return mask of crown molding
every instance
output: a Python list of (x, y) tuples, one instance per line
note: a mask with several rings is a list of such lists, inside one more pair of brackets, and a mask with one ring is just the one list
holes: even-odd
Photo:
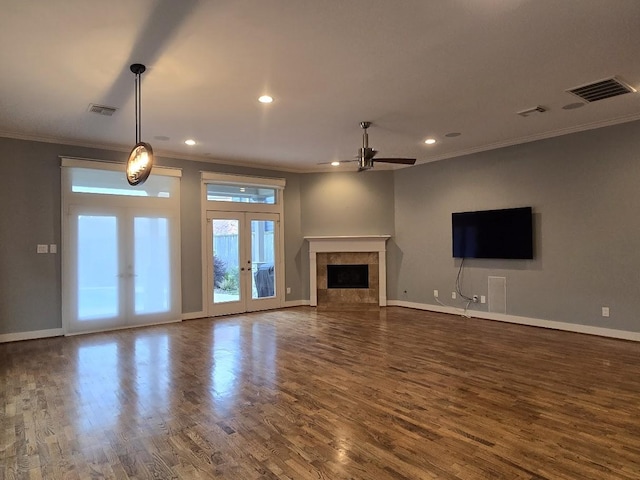
[[(307, 169), (284, 167), (271, 163), (256, 163), (249, 160), (223, 160), (207, 156), (187, 155), (167, 150), (158, 149), (154, 147), (154, 155), (158, 157), (163, 157), (172, 159), (194, 161), (206, 163), (274, 171), (293, 173), (307, 173)], [(130, 146), (125, 147), (121, 145), (95, 142), (89, 142), (20, 133), (0, 130), (0, 137), (20, 140), (63, 145), (114, 151), (128, 154), (132, 150)]]
[(436, 156), (430, 157), (425, 161), (416, 163), (416, 165), (428, 163), (451, 158), (460, 157), (468, 155), (532, 142), (581, 132), (615, 125), (640, 120), (640, 112), (603, 121), (588, 123), (556, 130), (549, 131), (499, 142), (496, 142), (480, 146), (448, 153)]

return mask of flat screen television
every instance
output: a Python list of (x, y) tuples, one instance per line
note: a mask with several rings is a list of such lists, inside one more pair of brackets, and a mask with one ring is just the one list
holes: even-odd
[(452, 235), (453, 257), (460, 258), (526, 259), (533, 259), (533, 232), (532, 207), (522, 207), (506, 209), (452, 213)]

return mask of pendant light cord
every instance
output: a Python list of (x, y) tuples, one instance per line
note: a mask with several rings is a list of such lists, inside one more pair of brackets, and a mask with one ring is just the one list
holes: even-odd
[(141, 113), (140, 90), (140, 74), (138, 73), (135, 77), (135, 108), (136, 140), (136, 144), (140, 143), (141, 133), (141, 127), (140, 122)]

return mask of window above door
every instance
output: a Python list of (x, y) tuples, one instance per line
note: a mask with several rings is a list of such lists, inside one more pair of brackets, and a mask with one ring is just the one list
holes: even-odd
[(214, 183), (207, 183), (207, 201), (226, 202), (252, 203), (263, 204), (276, 204), (278, 195), (278, 189), (269, 187), (264, 187), (248, 185), (242, 185), (238, 184), (234, 185)]
[(282, 213), (283, 199), (283, 193), (286, 182), (283, 178), (260, 177), (210, 172), (201, 172), (203, 210), (246, 211), (278, 213)]

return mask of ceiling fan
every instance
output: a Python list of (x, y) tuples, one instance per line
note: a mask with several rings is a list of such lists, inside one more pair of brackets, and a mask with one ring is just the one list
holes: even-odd
[(358, 149), (358, 153), (355, 160), (350, 160), (342, 161), (339, 163), (358, 162), (358, 172), (373, 168), (375, 162), (379, 162), (408, 165), (414, 165), (417, 159), (413, 158), (374, 158), (379, 151), (369, 147), (368, 140), (368, 134), (367, 129), (371, 126), (371, 122), (364, 121), (359, 123), (363, 131), (363, 138), (362, 147)]

